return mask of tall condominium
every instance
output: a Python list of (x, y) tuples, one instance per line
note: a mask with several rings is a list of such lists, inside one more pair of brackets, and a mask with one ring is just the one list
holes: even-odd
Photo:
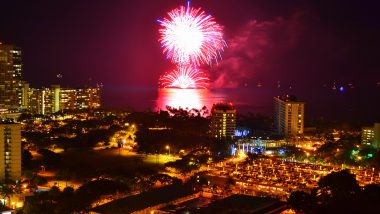
[(29, 88), (27, 96), (28, 110), (34, 113), (43, 114), (49, 114), (57, 112), (63, 110), (70, 110), (93, 109), (100, 108), (101, 104), (101, 87), (77, 88), (62, 88), (58, 85), (53, 85), (49, 88), (43, 88), (39, 89), (35, 88)]
[(286, 137), (293, 137), (298, 135), (302, 135), (304, 130), (304, 107), (305, 103), (300, 101), (299, 102), (295, 96), (279, 96), (274, 98), (275, 106), (274, 124), (276, 132), (278, 135)]
[(375, 123), (373, 127), (364, 127), (363, 126), (361, 135), (362, 139), (362, 144), (368, 145), (372, 145), (374, 147), (378, 149), (380, 149), (380, 123)]
[(218, 103), (213, 105), (211, 112), (211, 135), (213, 138), (222, 139), (233, 139), (234, 137), (236, 126), (236, 110), (234, 106), (230, 103)]
[(22, 54), (21, 49), (12, 45), (7, 45), (0, 43), (0, 109), (10, 109), (14, 110), (22, 108), (22, 89), (23, 85), (22, 78)]
[(0, 121), (0, 180), (20, 180), (21, 176), (21, 124), (17, 124), (12, 122)]

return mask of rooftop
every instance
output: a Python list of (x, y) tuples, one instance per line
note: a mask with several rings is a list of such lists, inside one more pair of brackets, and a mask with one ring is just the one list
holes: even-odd
[(195, 213), (278, 213), (287, 208), (286, 203), (282, 202), (277, 199), (266, 197), (259, 197), (244, 195), (236, 194), (214, 202), (210, 204), (206, 207), (195, 211)]
[(193, 192), (186, 188), (182, 185), (176, 184), (172, 184), (174, 185), (170, 185), (155, 189), (136, 195), (129, 196), (125, 198), (119, 199), (100, 206), (94, 208), (92, 211), (99, 213), (130, 213), (148, 208), (154, 206), (165, 203), (193, 194)]
[(283, 96), (278, 96), (274, 97), (285, 102), (303, 102), (299, 100), (298, 100), (296, 96), (292, 95), (287, 95)]
[(235, 108), (233, 104), (231, 103), (227, 103), (221, 102), (223, 103), (217, 103), (213, 105), (212, 109), (223, 110), (223, 111), (230, 110), (235, 110)]

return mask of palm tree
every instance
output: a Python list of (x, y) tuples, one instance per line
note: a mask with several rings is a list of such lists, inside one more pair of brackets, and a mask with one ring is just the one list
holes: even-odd
[(8, 206), (10, 206), (11, 205), (10, 200), (10, 196), (14, 193), (14, 189), (12, 185), (3, 183), (4, 184), (0, 185), (0, 194), (2, 197), (4, 201), (4, 206), (6, 206), (5, 201), (6, 198), (8, 198)]
[(29, 185), (31, 181), (34, 176), (34, 175), (33, 171), (29, 170), (25, 170), (24, 173), (24, 177), (28, 182)]

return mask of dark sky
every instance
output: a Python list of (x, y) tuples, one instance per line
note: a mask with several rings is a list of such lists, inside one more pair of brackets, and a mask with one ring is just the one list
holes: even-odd
[[(229, 46), (223, 54), (223, 62), (210, 68), (215, 88), (256, 87), (259, 81), (263, 86), (276, 88), (278, 80), (282, 88), (292, 86), (293, 92), (307, 98), (307, 92), (315, 96), (324, 97), (318, 91), (331, 90), (334, 82), (338, 87), (353, 84), (360, 99), (353, 102), (363, 102), (367, 105), (380, 105), (380, 86), (376, 83), (380, 82), (380, 17), (378, 1), (322, 0), (309, 1), (250, 0), (194, 0), (190, 3), (196, 7), (201, 7), (216, 18), (219, 23), (225, 27), (225, 38)], [(156, 20), (165, 16), (167, 11), (184, 4), (185, 0), (118, 0), (63, 0), (39, 0), (27, 1), (14, 0), (0, 2), (0, 41), (17, 45), (24, 49), (24, 74), (26, 80), (37, 86), (46, 86), (57, 81), (56, 74), (63, 74), (62, 85), (80, 86), (88, 83), (90, 77), (93, 84), (101, 82), (107, 87), (119, 86), (134, 87), (155, 87), (160, 74), (171, 68), (171, 64), (165, 60), (158, 43), (158, 25)]]

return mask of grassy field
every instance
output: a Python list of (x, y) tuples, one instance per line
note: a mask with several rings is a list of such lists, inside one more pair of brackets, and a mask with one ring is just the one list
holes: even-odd
[(163, 154), (157, 155), (147, 155), (134, 153), (116, 149), (106, 149), (104, 150), (78, 150), (61, 153), (62, 157), (59, 168), (64, 170), (68, 170), (72, 175), (71, 177), (78, 179), (98, 177), (99, 176), (109, 176), (130, 175), (134, 173), (141, 174), (148, 174), (159, 171), (165, 163), (179, 159), (177, 157)]

